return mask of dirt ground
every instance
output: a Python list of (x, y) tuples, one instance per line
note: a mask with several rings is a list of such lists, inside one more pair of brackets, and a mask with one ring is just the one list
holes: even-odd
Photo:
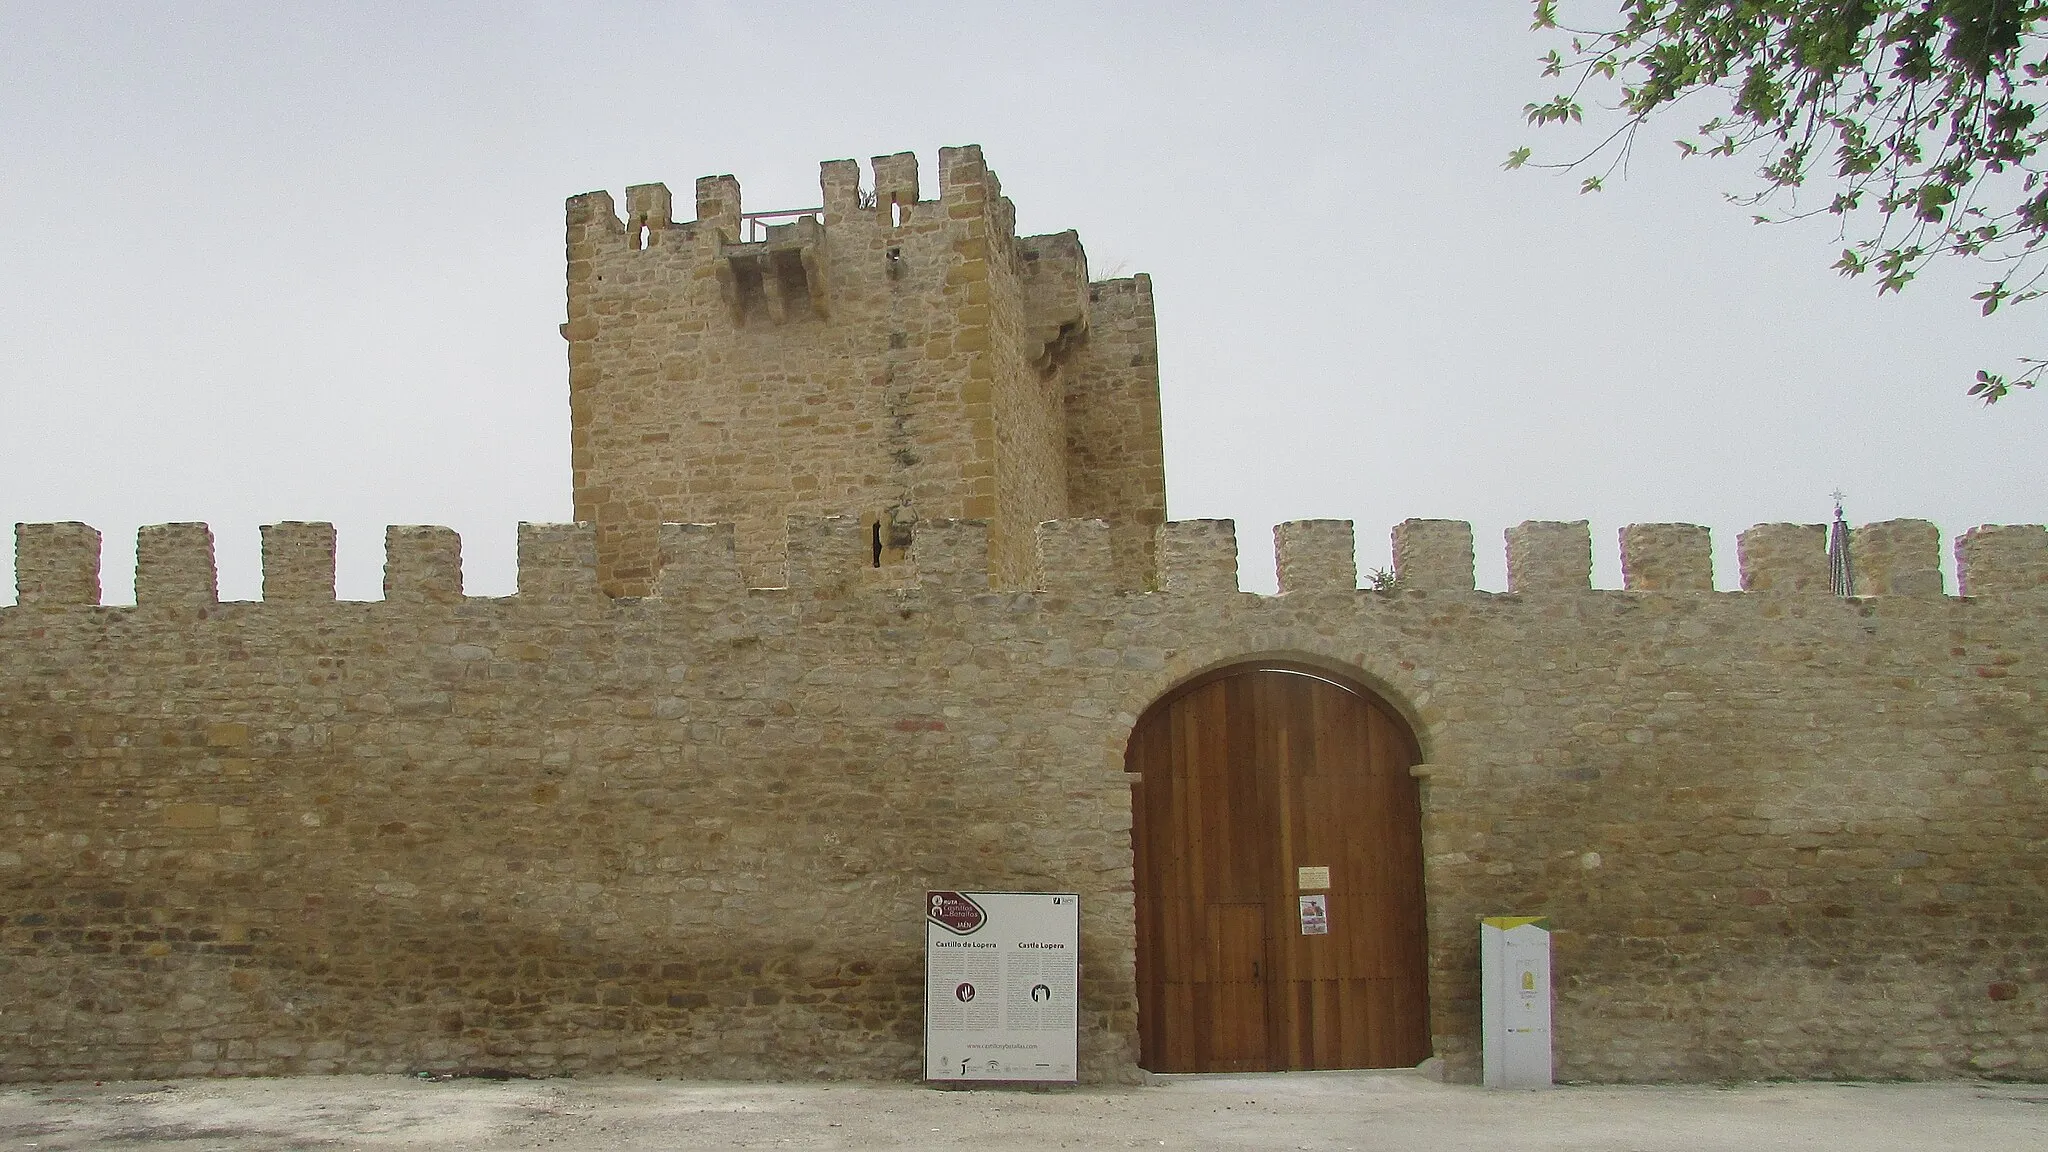
[(625, 1079), (431, 1082), (395, 1076), (38, 1085), (0, 1087), (0, 1152), (141, 1147), (232, 1150), (352, 1148), (473, 1149), (917, 1148), (993, 1150), (1058, 1148), (1498, 1150), (1502, 1148), (1696, 1152), (1751, 1149), (2048, 1150), (2048, 1086), (1957, 1082), (1913, 1085), (1775, 1084), (1732, 1087), (1566, 1087), (1543, 1092), (1498, 1092), (1441, 1084), (1406, 1071), (1160, 1078), (1149, 1087), (1122, 1089), (943, 1091), (902, 1084), (752, 1084)]

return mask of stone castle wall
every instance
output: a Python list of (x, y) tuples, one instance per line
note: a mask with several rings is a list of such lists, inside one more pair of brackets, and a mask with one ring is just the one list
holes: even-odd
[[(922, 200), (915, 155), (876, 157), (868, 193), (852, 160), (821, 165), (822, 208), (761, 222), (743, 216), (739, 185), (730, 175), (698, 180), (694, 222), (675, 222), (670, 190), (658, 184), (628, 188), (623, 219), (602, 191), (567, 202), (567, 319), (575, 518), (597, 525), (601, 584), (615, 594), (646, 595), (654, 575), (659, 523), (734, 522), (741, 570), (755, 585), (782, 583), (784, 516), (859, 514), (887, 561), (900, 558), (900, 525), (917, 519), (980, 518), (989, 522), (992, 572), (1003, 587), (1022, 587), (1031, 575), (1033, 525), (1075, 513), (1130, 522), (1125, 534), (1150, 533), (1164, 518), (1164, 483), (1149, 280), (1107, 281), (1091, 293), (1085, 256), (1073, 233), (1016, 238), (1013, 208), (975, 146), (941, 150), (938, 198)], [(1089, 347), (1097, 296), (1111, 300), (1102, 349)], [(1088, 504), (1069, 509), (1077, 485)]]
[(1039, 528), (1028, 591), (991, 590), (988, 525), (920, 522), (901, 565), (872, 568), (869, 530), (854, 517), (787, 525), (787, 588), (753, 588), (731, 527), (661, 526), (646, 598), (606, 597), (592, 527), (526, 526), (515, 597), (464, 598), (458, 540), (443, 528), (392, 529), (384, 602), (333, 601), (333, 532), (320, 524), (266, 528), (263, 602), (216, 603), (210, 535), (201, 524), (143, 530), (133, 607), (98, 607), (98, 535), (80, 524), (17, 528), (19, 604), (0, 615), (0, 1075), (24, 1079), (502, 1066), (529, 1072), (912, 1077), (918, 1068), (922, 893), (928, 888), (1077, 888), (1083, 895), (1084, 1078), (1126, 1079), (1135, 1073), (1129, 793), (1121, 755), (1137, 716), (1177, 682), (1261, 655), (1322, 664), (1375, 686), (1420, 735), (1434, 1043), (1457, 1076), (1477, 1073), (1477, 917), (1512, 912), (1554, 918), (1559, 1075), (1594, 1080), (2048, 1074), (2048, 724), (2048, 536), (2039, 527), (1979, 529), (1958, 541), (1963, 597), (1943, 596), (1931, 529), (1902, 521), (1861, 531), (1870, 599), (1830, 597), (1819, 528), (1764, 525), (1741, 538), (1744, 593), (1712, 593), (1705, 531), (1655, 524), (1623, 533), (1627, 590), (1590, 590), (1584, 524), (1524, 524), (1507, 538), (1513, 592), (1473, 591), (1470, 527), (1414, 520), (1395, 529), (1396, 589), (1358, 591), (1348, 522), (1282, 525), (1279, 596), (1240, 594), (1228, 522), (1169, 523), (1158, 531), (1159, 591), (1138, 591), (1117, 566), (1111, 526), (1069, 519)]

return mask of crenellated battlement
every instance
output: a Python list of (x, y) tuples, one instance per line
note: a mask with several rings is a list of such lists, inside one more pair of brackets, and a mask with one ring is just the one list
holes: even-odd
[[(766, 583), (746, 580), (738, 562), (734, 524), (661, 524), (652, 598), (691, 598), (778, 589), (819, 601), (879, 590), (989, 591), (990, 532), (985, 520), (951, 519), (914, 523), (902, 565), (879, 563), (870, 525), (855, 517), (792, 516), (786, 520), (786, 580)], [(1157, 569), (1150, 580), (1130, 580), (1113, 558), (1111, 525), (1098, 518), (1042, 521), (1034, 530), (1034, 569), (1021, 589), (1070, 597), (1163, 594), (1176, 597), (1238, 594), (1238, 541), (1232, 520), (1170, 521), (1156, 530)], [(590, 523), (519, 525), (517, 594), (508, 598), (465, 597), (461, 536), (440, 526), (391, 526), (385, 533), (384, 600), (425, 606), (483, 599), (548, 602), (602, 601), (596, 528)], [(15, 525), (17, 601), (24, 610), (52, 611), (100, 605), (100, 533), (79, 523), (23, 524)], [(212, 531), (203, 523), (144, 526), (137, 534), (135, 586), (138, 608), (206, 607), (218, 603)], [(1851, 530), (1857, 598), (1942, 596), (1937, 529), (1927, 521), (1893, 520)], [(1657, 523), (1625, 526), (1618, 534), (1625, 593), (1690, 595), (1714, 593), (1710, 530), (1700, 525)], [(1986, 525), (1964, 532), (1954, 544), (1962, 598), (2048, 593), (2048, 528), (2038, 525)], [(1592, 539), (1586, 522), (1528, 521), (1504, 531), (1509, 595), (1533, 596), (1592, 591)], [(1737, 540), (1743, 593), (1824, 595), (1829, 592), (1825, 525), (1764, 524), (1742, 532)], [(311, 607), (335, 602), (335, 529), (328, 523), (289, 522), (262, 526), (262, 603)], [(1344, 520), (1305, 520), (1276, 525), (1273, 545), (1279, 596), (1360, 591), (1353, 524)], [(1428, 593), (1484, 592), (1476, 590), (1471, 526), (1464, 521), (1408, 520), (1392, 529), (1394, 590)]]
[[(1956, 536), (1953, 598), (1932, 523), (1894, 519), (1851, 529), (1852, 598), (1836, 599), (1824, 524), (1759, 524), (1735, 536), (1740, 588), (1716, 590), (1713, 533), (1699, 524), (1635, 523), (1598, 542), (1588, 520), (1532, 520), (1505, 529), (1506, 591), (1478, 589), (1471, 523), (1411, 518), (1391, 528), (1392, 569), (1361, 575), (1352, 520), (1294, 520), (1243, 556), (1232, 520), (1167, 520), (1154, 291), (1149, 276), (1094, 282), (1077, 233), (1016, 237), (1014, 208), (978, 147), (954, 147), (925, 173), (909, 154), (824, 162), (814, 204), (748, 206), (733, 175), (701, 177), (684, 206), (659, 182), (571, 197), (564, 208), (572, 523), (520, 523), (513, 594), (471, 596), (460, 534), (433, 524), (385, 528), (381, 601), (339, 602), (332, 523), (262, 525), (261, 600), (224, 603), (207, 524), (152, 524), (136, 533), (133, 607), (101, 605), (102, 534), (82, 522), (15, 525), (17, 605), (0, 609), (0, 773), (12, 805), (0, 837), (7, 1077), (112, 1079), (504, 1067), (527, 1073), (900, 1078), (918, 1066), (920, 959), (906, 934), (927, 890), (1078, 891), (1082, 906), (1079, 1079), (1097, 1084), (1137, 1077), (1140, 1013), (1161, 1011), (1137, 952), (1155, 875), (1163, 728), (1269, 766), (1303, 789), (1227, 786), (1231, 827), (1192, 838), (1236, 845), (1277, 799), (1280, 865), (1418, 856), (1423, 902), (1401, 933), (1428, 957), (1429, 1045), (1454, 1077), (1477, 1078), (1480, 1019), (1470, 923), (1497, 910), (1559, 916), (1558, 1073), (1568, 1080), (2048, 1076), (2037, 927), (2048, 915), (2036, 867), (2048, 783), (2048, 528), (1986, 525)], [(1329, 838), (1348, 792), (1406, 821), (1370, 842)], [(1380, 1014), (1340, 979), (1315, 992), (1344, 1030)], [(1229, 880), (1267, 869), (1234, 847), (1193, 869)], [(1349, 870), (1329, 896), (1332, 925), (1364, 925)], [(1238, 570), (1271, 558), (1277, 593), (1244, 592)], [(1293, 690), (1375, 700), (1293, 712)], [(1783, 1004), (1828, 1005), (1787, 1030)], [(1618, 554), (1621, 589), (1593, 587)]]
[(1111, 520), (1116, 563), (1134, 583), (1150, 565), (1151, 536), (1165, 510), (1156, 344), (1149, 281), (1141, 277), (1092, 285), (1082, 241), (1073, 231), (1018, 238), (1015, 209), (977, 145), (939, 150), (935, 196), (914, 152), (873, 157), (866, 170), (854, 160), (824, 161), (815, 204), (750, 206), (730, 174), (696, 181), (694, 219), (681, 222), (667, 185), (632, 185), (620, 205), (605, 191), (571, 197), (566, 204), (566, 316), (560, 330), (568, 342), (574, 519), (596, 524), (600, 586), (614, 596), (654, 595), (660, 523), (733, 521), (735, 558), (746, 580), (772, 585), (790, 565), (785, 517), (846, 515), (871, 525), (965, 519), (988, 522), (990, 579), (1010, 587), (1030, 580), (1035, 523), (1069, 516)]
[(820, 201), (818, 206), (759, 208), (750, 211), (737, 178), (730, 174), (702, 176), (694, 182), (694, 219), (677, 220), (671, 189), (661, 182), (633, 185), (626, 188), (623, 214), (608, 190), (598, 190), (567, 197), (564, 212), (572, 254), (614, 251), (639, 254), (688, 251), (701, 242), (712, 247), (695, 249), (714, 253), (721, 247), (765, 243), (805, 222), (821, 228), (852, 227), (908, 231), (904, 235), (928, 233), (951, 221), (984, 220), (1000, 248), (1014, 244), (1015, 205), (1002, 194), (1000, 180), (984, 161), (979, 145), (940, 148), (937, 198), (921, 200), (918, 156), (910, 152), (872, 157), (868, 185), (863, 189), (859, 162), (847, 158), (820, 162)]

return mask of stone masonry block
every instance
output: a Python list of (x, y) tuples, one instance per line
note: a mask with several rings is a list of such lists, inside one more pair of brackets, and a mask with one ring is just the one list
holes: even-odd
[(1772, 523), (1756, 525), (1738, 535), (1737, 547), (1742, 589), (1748, 592), (1828, 593), (1831, 588), (1827, 548), (1828, 526), (1821, 524)]
[(939, 156), (941, 197), (948, 205), (980, 202), (986, 199), (986, 186), (989, 176), (981, 147), (976, 144), (956, 147), (941, 147)]
[(463, 581), (460, 536), (451, 529), (439, 526), (387, 526), (385, 539), (384, 596), (387, 601), (422, 603), (454, 603), (463, 598)]
[(1955, 544), (1960, 595), (1973, 596), (2048, 590), (2048, 529), (2041, 525), (1984, 525), (1966, 532)]
[(875, 199), (878, 209), (886, 215), (892, 203), (908, 209), (919, 200), (919, 179), (917, 157), (913, 151), (872, 157)]
[(1044, 591), (1071, 595), (1101, 592), (1117, 587), (1113, 554), (1113, 529), (1106, 521), (1099, 519), (1064, 519), (1044, 521), (1036, 526), (1037, 576), (1033, 586)]
[(1582, 520), (1569, 522), (1527, 521), (1505, 530), (1508, 590), (1514, 593), (1587, 590), (1591, 583), (1591, 552), (1589, 523)]
[(821, 598), (847, 595), (861, 571), (872, 567), (873, 544), (871, 528), (855, 517), (815, 517), (794, 516), (787, 518), (787, 585), (792, 591)]
[(741, 193), (739, 181), (730, 175), (700, 177), (695, 183), (696, 221), (718, 229), (729, 243), (740, 239), (741, 222)]
[(1912, 519), (1894, 519), (1851, 529), (1849, 551), (1855, 596), (1941, 596), (1944, 590), (1939, 564), (1939, 530), (1929, 521)]
[(1470, 590), (1475, 589), (1473, 536), (1469, 522), (1447, 520), (1409, 519), (1396, 526), (1392, 534), (1393, 556), (1397, 579), (1403, 587), (1422, 590)]
[(629, 518), (615, 520), (600, 520), (593, 525), (595, 549), (599, 560), (599, 582), (606, 594), (615, 597), (634, 597), (652, 594), (661, 565), (660, 522), (652, 518)]
[(1226, 518), (1169, 522), (1159, 528), (1158, 549), (1162, 590), (1170, 593), (1194, 595), (1237, 592), (1237, 551), (1234, 522)]
[[(568, 197), (565, 202), (565, 222), (570, 229), (586, 229), (598, 227), (610, 232), (617, 232), (623, 227), (617, 217), (614, 202), (607, 191), (593, 191)], [(578, 239), (588, 239), (587, 231), (578, 235)]]
[(630, 232), (646, 227), (653, 231), (665, 229), (673, 223), (673, 207), (672, 194), (664, 183), (629, 186), (626, 190), (626, 226)]
[(20, 605), (51, 607), (100, 604), (100, 574), (101, 536), (96, 529), (79, 522), (15, 524), (15, 556), (17, 601)]
[(142, 527), (138, 533), (135, 590), (138, 605), (165, 604), (188, 604), (209, 605), (217, 602), (217, 579), (211, 530), (205, 523), (176, 523)]
[(1356, 589), (1358, 585), (1353, 521), (1325, 519), (1280, 523), (1273, 529), (1279, 593)]
[(860, 168), (856, 161), (849, 159), (823, 161), (820, 166), (820, 183), (827, 226), (831, 227), (857, 212), (860, 187)]
[(332, 602), (335, 598), (335, 554), (336, 534), (333, 524), (322, 522), (283, 522), (262, 526), (263, 599), (267, 602), (309, 603)]
[(546, 599), (583, 599), (601, 597), (597, 576), (596, 532), (591, 524), (546, 524), (521, 522), (517, 541), (518, 567), (517, 587), (519, 596)]
[(1714, 589), (1710, 530), (1705, 526), (1677, 523), (1630, 524), (1621, 529), (1620, 538), (1624, 587), (1631, 590), (1658, 592), (1710, 592)]
[(736, 553), (735, 527), (732, 523), (703, 524), (664, 523), (659, 527), (659, 546), (661, 567), (655, 594), (667, 599), (697, 594), (734, 594), (743, 588)]
[(965, 591), (985, 591), (989, 588), (988, 525), (984, 520), (943, 519), (915, 523), (908, 554), (916, 569), (920, 585), (929, 588), (950, 588)]

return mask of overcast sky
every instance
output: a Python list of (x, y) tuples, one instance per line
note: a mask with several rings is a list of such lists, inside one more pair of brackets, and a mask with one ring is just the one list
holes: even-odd
[(462, 532), (471, 594), (511, 592), (515, 523), (569, 517), (561, 204), (568, 194), (661, 180), (686, 202), (695, 176), (737, 174), (749, 210), (817, 204), (819, 160), (916, 150), (932, 194), (939, 146), (981, 143), (1028, 233), (1078, 229), (1096, 275), (1151, 273), (1157, 297), (1171, 516), (1236, 518), (1246, 587), (1271, 590), (1274, 521), (1334, 516), (1357, 521), (1361, 567), (1388, 564), (1388, 528), (1410, 515), (1473, 521), (1482, 587), (1504, 587), (1501, 530), (1524, 519), (1590, 519), (1598, 585), (1619, 586), (1616, 529), (1633, 520), (1711, 524), (1721, 588), (1735, 588), (1735, 533), (1757, 521), (1822, 521), (1840, 487), (1854, 522), (1924, 516), (1951, 536), (1973, 525), (2048, 519), (2048, 393), (2020, 395), (1987, 411), (1962, 395), (1975, 369), (2048, 352), (2048, 305), (1981, 320), (1968, 298), (1981, 271), (1958, 265), (1885, 300), (1828, 270), (1840, 246), (1827, 225), (1759, 229), (1721, 193), (1747, 186), (1748, 161), (1683, 161), (1660, 139), (1603, 195), (1577, 196), (1576, 179), (1500, 168), (1517, 144), (1561, 153), (1567, 139), (1524, 128), (1522, 106), (1552, 93), (1520, 0), (1305, 4), (957, 3), (50, 4), (0, 0), (0, 522), (83, 519), (105, 532), (105, 599), (129, 603), (137, 525), (203, 519), (215, 526), (224, 598), (259, 595), (258, 524), (290, 518), (337, 523), (343, 597), (378, 597), (383, 524), (444, 523)]

